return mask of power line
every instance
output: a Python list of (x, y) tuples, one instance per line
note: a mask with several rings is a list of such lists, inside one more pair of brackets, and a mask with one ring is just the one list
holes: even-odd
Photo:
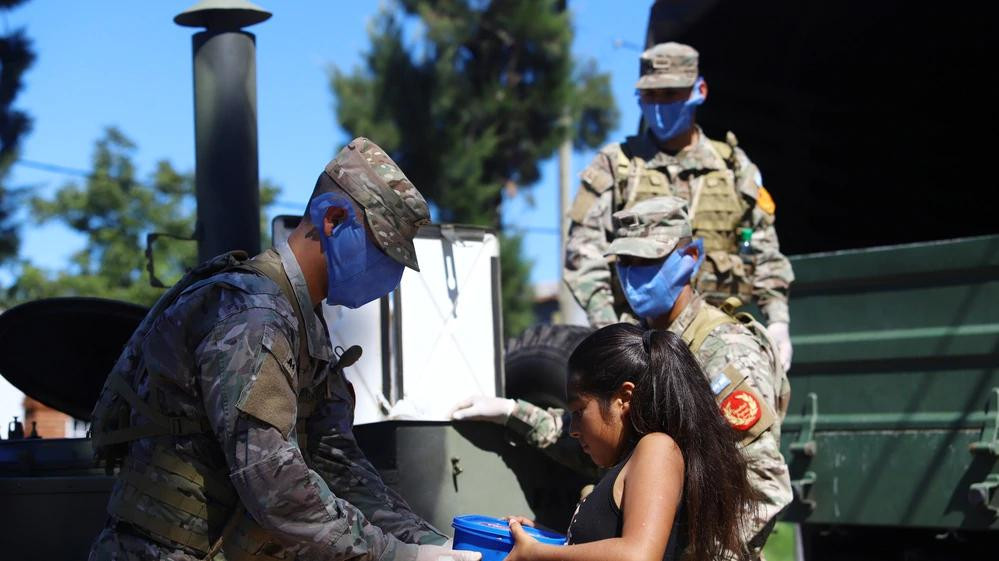
[(88, 170), (53, 164), (20, 158), (13, 162), (22, 166), (49, 172), (67, 175), (87, 177), (92, 173)]
[[(92, 172), (90, 171), (72, 167), (20, 158), (14, 162), (25, 167), (54, 173), (79, 177), (89, 177)], [(276, 200), (271, 205), (275, 206), (300, 209), (306, 205), (297, 202), (282, 200)]]
[[(91, 175), (90, 171), (72, 167), (26, 159), (21, 158), (15, 161), (16, 164), (33, 169), (66, 175), (81, 177), (87, 177)], [(525, 227), (510, 225), (504, 225), (504, 229), (508, 229), (525, 233), (548, 235), (558, 235), (558, 228), (534, 227)], [(301, 209), (305, 207), (305, 204), (297, 202), (285, 200), (274, 200), (270, 206), (294, 209)]]

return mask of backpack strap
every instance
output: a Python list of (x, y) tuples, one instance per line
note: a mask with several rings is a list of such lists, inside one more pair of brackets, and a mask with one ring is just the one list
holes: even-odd
[(296, 294), (285, 272), (279, 256), (275, 251), (269, 250), (243, 263), (235, 268), (259, 274), (269, 279), (277, 285), (291, 305), (298, 323), (299, 342), (298, 349), (298, 355), (299, 365), (309, 364), (310, 356), (308, 349), (305, 318)]
[(727, 131), (725, 141), (708, 139), (710, 144), (718, 154), (725, 162), (728, 168), (737, 174), (741, 171), (741, 166), (737, 156), (736, 149), (738, 145), (738, 141), (733, 132)]
[(681, 335), (682, 339), (686, 342), (691, 352), (696, 354), (712, 331), (717, 327), (724, 324), (733, 323), (738, 323), (738, 320), (734, 318), (730, 315), (710, 305), (703, 305), (694, 318)]

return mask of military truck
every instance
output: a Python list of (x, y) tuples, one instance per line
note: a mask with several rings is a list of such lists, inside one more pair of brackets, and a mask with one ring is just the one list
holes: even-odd
[(801, 256), (793, 259), (796, 274), (793, 341), (795, 348), (790, 412), (783, 427), (782, 450), (790, 466), (796, 499), (784, 519), (801, 523), (806, 557), (815, 559), (990, 559), (999, 540), (999, 303), (999, 235)]

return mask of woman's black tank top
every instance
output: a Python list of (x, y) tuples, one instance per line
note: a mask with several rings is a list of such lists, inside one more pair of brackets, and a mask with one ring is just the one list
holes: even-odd
[[(613, 494), (614, 483), (630, 457), (630, 452), (621, 462), (609, 470), (596, 485), (591, 493), (578, 504), (569, 527), (568, 536), (568, 544), (578, 544), (612, 538), (621, 537), (623, 532), (623, 517), (619, 507), (615, 504)], [(680, 523), (685, 517), (683, 501), (676, 514), (662, 561), (673, 561), (679, 559), (687, 540), (685, 523)]]

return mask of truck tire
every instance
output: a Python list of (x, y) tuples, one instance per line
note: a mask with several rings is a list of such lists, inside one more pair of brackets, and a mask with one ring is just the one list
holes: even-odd
[(505, 360), (506, 397), (525, 400), (535, 405), (545, 408), (551, 407), (566, 408), (565, 384), (568, 374), (568, 358), (579, 342), (594, 331), (591, 327), (572, 325), (552, 325), (544, 324), (530, 327), (520, 335), (507, 341)]

